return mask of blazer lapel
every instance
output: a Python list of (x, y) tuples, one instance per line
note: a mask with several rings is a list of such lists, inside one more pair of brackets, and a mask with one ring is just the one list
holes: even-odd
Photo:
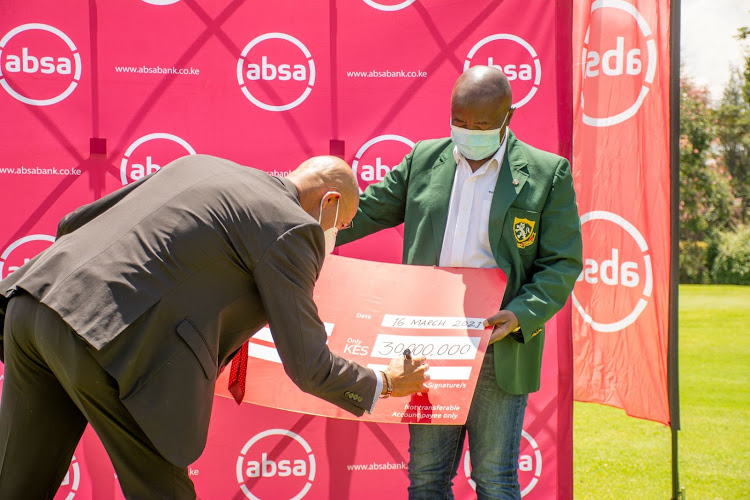
[(439, 261), (445, 229), (446, 228), (450, 197), (455, 176), (456, 166), (456, 162), (453, 153), (454, 144), (451, 142), (448, 148), (445, 149), (432, 168), (432, 176), (430, 184), (431, 195), (433, 200), (429, 214), (432, 224), (434, 240), (434, 247), (436, 258), (436, 266)]
[(488, 234), (491, 246), (497, 261), (499, 257), (494, 249), (498, 249), (504, 226), (504, 221), (510, 207), (528, 179), (527, 160), (521, 149), (516, 146), (517, 141), (513, 132), (508, 133), (508, 144), (496, 185), (490, 210)]

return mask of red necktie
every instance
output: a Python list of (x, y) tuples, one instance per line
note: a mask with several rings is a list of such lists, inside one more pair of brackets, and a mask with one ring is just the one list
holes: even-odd
[(233, 357), (229, 377), (228, 388), (238, 405), (242, 402), (244, 396), (248, 357), (248, 343), (244, 342), (237, 354)]

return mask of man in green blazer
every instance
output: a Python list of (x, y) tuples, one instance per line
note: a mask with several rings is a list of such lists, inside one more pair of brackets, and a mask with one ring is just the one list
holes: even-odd
[(545, 323), (564, 305), (582, 268), (582, 246), (579, 219), (569, 162), (561, 157), (534, 148), (518, 140), (508, 128), (513, 113), (510, 83), (501, 70), (477, 65), (459, 76), (451, 96), (451, 138), (421, 141), (380, 183), (369, 186), (360, 198), (360, 204), (351, 229), (338, 234), (340, 245), (381, 230), (404, 223), (403, 263), (428, 266), (502, 268), (509, 280), (499, 312), (484, 322), (494, 327), (465, 426), (410, 425), (409, 498), (452, 498), (451, 485), (459, 464), (464, 437), (468, 431), (471, 447), (472, 474), (479, 498), (520, 498), (517, 465), (524, 414), (529, 393), (539, 389)]

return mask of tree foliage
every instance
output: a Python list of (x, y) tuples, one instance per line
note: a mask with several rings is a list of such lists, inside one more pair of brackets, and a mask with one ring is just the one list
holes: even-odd
[(681, 238), (685, 241), (707, 241), (713, 233), (728, 226), (732, 212), (733, 197), (728, 175), (721, 162), (717, 161), (717, 126), (708, 91), (705, 87), (698, 87), (689, 77), (682, 77), (681, 82), (680, 117), (680, 206)]
[(750, 82), (739, 70), (734, 69), (719, 105), (715, 112), (719, 152), (718, 158), (731, 176), (730, 180), (736, 203), (736, 209), (735, 218), (742, 223), (747, 223), (750, 215), (750, 100), (746, 100), (743, 94)]
[[(730, 80), (719, 102), (714, 106), (706, 88), (698, 86), (686, 75), (681, 76), (680, 130), (680, 281), (690, 283), (748, 283), (747, 257), (750, 253), (748, 246), (750, 211), (750, 49), (745, 47), (745, 63), (742, 69), (733, 69)], [(737, 37), (742, 44), (750, 39), (750, 28), (739, 29)]]

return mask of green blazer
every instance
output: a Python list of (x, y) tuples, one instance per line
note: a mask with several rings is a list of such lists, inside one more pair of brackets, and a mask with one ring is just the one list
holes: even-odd
[[(490, 210), (489, 241), (497, 264), (507, 275), (508, 283), (500, 309), (510, 310), (517, 316), (522, 330), (494, 343), (496, 380), (500, 388), (516, 395), (539, 390), (545, 324), (566, 302), (582, 269), (582, 245), (579, 219), (569, 162), (562, 157), (536, 149), (522, 142), (509, 132), (508, 145), (499, 174)], [(404, 223), (403, 264), (438, 266), (456, 166), (451, 139), (419, 141), (410, 153), (379, 183), (370, 185), (360, 197), (360, 205), (352, 228), (338, 233), (337, 244), (344, 244), (378, 231)]]

